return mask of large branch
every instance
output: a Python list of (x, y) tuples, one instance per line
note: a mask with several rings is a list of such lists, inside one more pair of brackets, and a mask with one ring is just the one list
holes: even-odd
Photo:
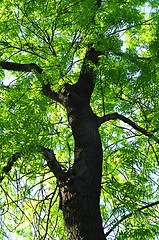
[(47, 149), (49, 148), (42, 147), (42, 152), (47, 162), (47, 164), (50, 169), (54, 174), (57, 179), (58, 180), (62, 180), (64, 179), (66, 175), (64, 171), (62, 169), (59, 163), (56, 158), (55, 154), (54, 154), (53, 150)]
[(94, 87), (95, 73), (93, 64), (97, 66), (99, 62), (98, 58), (102, 53), (96, 50), (91, 46), (89, 47), (88, 47), (81, 70), (80, 75), (78, 81), (79, 85), (83, 88), (83, 91), (86, 91), (87, 89), (89, 99), (93, 91)]
[[(123, 121), (123, 122), (128, 124), (136, 130), (140, 132), (146, 136), (151, 137), (153, 137), (152, 133), (149, 132), (143, 128), (138, 125), (134, 122), (128, 118), (122, 115), (117, 113), (117, 112), (109, 114), (108, 114), (98, 118), (98, 125), (100, 128), (101, 124), (102, 124), (107, 121), (113, 120), (117, 120), (118, 119)], [(158, 144), (159, 142), (159, 140), (154, 138), (154, 139)]]
[(65, 106), (66, 104), (66, 94), (59, 91), (60, 92), (56, 92), (51, 89), (50, 84), (42, 84), (42, 89), (44, 94), (48, 97), (54, 100), (55, 101), (60, 103)]
[(0, 65), (3, 69), (16, 71), (29, 72), (33, 71), (31, 70), (35, 70), (39, 73), (42, 73), (42, 69), (36, 64), (35, 63), (25, 64), (20, 64), (11, 62), (7, 62), (3, 61), (4, 62), (0, 62)]
[[(3, 69), (15, 71), (30, 72), (33, 70), (34, 70), (39, 74), (41, 74), (43, 70), (42, 69), (42, 68), (38, 66), (38, 65), (34, 63), (26, 64), (22, 64), (10, 62), (0, 62), (0, 65)], [(57, 93), (51, 90), (51, 88), (49, 84), (42, 84), (42, 89), (44, 94), (48, 97), (58, 102), (59, 102), (64, 105), (64, 96), (61, 92)]]

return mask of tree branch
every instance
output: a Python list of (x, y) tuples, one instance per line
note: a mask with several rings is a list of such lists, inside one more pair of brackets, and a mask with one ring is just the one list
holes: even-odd
[(14, 164), (18, 159), (18, 157), (19, 159), (21, 155), (18, 151), (17, 153), (13, 154), (9, 160), (8, 161), (6, 166), (4, 168), (3, 166), (2, 172), (2, 176), (0, 177), (0, 181), (1, 183), (5, 176), (4, 175), (5, 172), (6, 174), (9, 173), (11, 171), (12, 167)]
[(42, 147), (42, 152), (47, 162), (47, 164), (50, 169), (54, 174), (58, 181), (59, 180), (63, 180), (65, 176), (65, 172), (62, 169), (59, 163), (56, 158), (55, 154), (54, 154), (53, 150), (47, 149), (49, 148)]
[(35, 70), (39, 73), (42, 73), (42, 69), (36, 64), (35, 63), (25, 64), (20, 64), (11, 62), (7, 62), (3, 61), (4, 62), (0, 62), (0, 65), (3, 69), (16, 71), (29, 72), (30, 72), (34, 69)]
[[(66, 90), (69, 92), (74, 91), (77, 95), (81, 97), (88, 102), (89, 102), (94, 89), (95, 84), (94, 83), (95, 75), (95, 70), (93, 64), (97, 66), (99, 62), (98, 59), (99, 56), (102, 55), (102, 52), (98, 51), (93, 47), (93, 43), (91, 41), (88, 45), (85, 56), (83, 62), (78, 80), (76, 84), (72, 85), (67, 84), (66, 86)], [(95, 24), (95, 17), (96, 11), (92, 11), (92, 15), (90, 19), (91, 24), (93, 21)], [(101, 0), (97, 0), (95, 3), (96, 10), (100, 7), (102, 2)]]
[[(150, 137), (154, 136), (152, 134), (143, 128), (139, 126), (134, 122), (128, 118), (122, 115), (117, 113), (117, 112), (109, 114), (102, 116), (104, 117), (98, 117), (98, 125), (100, 128), (101, 124), (102, 124), (107, 121), (113, 120), (117, 120), (118, 119), (123, 121), (123, 122), (128, 124), (136, 130), (140, 132), (146, 136)], [(159, 142), (159, 140), (154, 138), (154, 139), (158, 144)]]
[(98, 8), (101, 6), (102, 0), (97, 0), (96, 4)]
[[(108, 232), (107, 231), (105, 235), (106, 237), (109, 236), (110, 233), (125, 220), (133, 215), (132, 211), (131, 213), (128, 214), (123, 216), (122, 218), (121, 216), (121, 219), (113, 225), (113, 226)], [(141, 207), (142, 208), (138, 208), (135, 212), (138, 212), (149, 208), (155, 206), (159, 204), (159, 201), (155, 201), (157, 202), (150, 203), (146, 205)]]
[(67, 92), (71, 92), (74, 91), (77, 95), (81, 97), (88, 102), (90, 101), (91, 96), (94, 89), (95, 84), (94, 83), (95, 76), (95, 72), (93, 64), (97, 66), (99, 62), (98, 59), (98, 58), (102, 53), (98, 51), (97, 51), (90, 45), (87, 49), (85, 57), (83, 61), (83, 65), (82, 65), (79, 77), (77, 83), (76, 83), (73, 85), (66, 84), (65, 87)]
[(52, 90), (50, 86), (50, 84), (42, 84), (42, 89), (44, 94), (48, 97), (54, 100), (55, 101), (60, 103), (65, 106), (65, 99), (66, 101), (65, 93), (63, 93), (59, 91), (58, 93)]
[[(11, 62), (7, 62), (3, 61), (5, 62), (0, 62), (0, 65), (3, 69), (15, 71), (30, 72), (33, 70), (34, 70), (39, 74), (41, 74), (43, 70), (42, 69), (42, 68), (38, 66), (38, 65), (34, 63), (26, 64), (20, 64)], [(50, 85), (48, 84), (42, 84), (42, 89), (44, 94), (48, 97), (64, 105), (64, 94), (60, 93), (62, 92), (57, 93), (51, 90)]]
[(96, 65), (97, 66), (99, 62), (98, 59), (98, 58), (101, 54), (101, 52), (97, 51), (91, 46), (87, 49), (83, 64), (81, 70), (80, 75), (78, 80), (78, 84), (80, 87), (79, 89), (86, 95), (88, 96), (88, 99), (90, 99), (92, 93), (94, 88), (94, 83), (95, 75), (94, 66), (92, 66), (92, 63)]

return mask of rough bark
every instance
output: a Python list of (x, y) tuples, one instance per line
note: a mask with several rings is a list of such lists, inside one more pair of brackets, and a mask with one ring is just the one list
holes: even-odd
[(68, 95), (67, 104), (67, 110), (69, 121), (71, 125), (75, 143), (74, 158), (74, 164), (72, 168), (68, 172), (67, 181), (62, 181), (59, 183), (61, 195), (61, 208), (63, 212), (64, 217), (67, 236), (67, 240), (80, 239), (91, 240), (101, 239), (105, 239), (104, 233), (103, 233), (101, 216), (99, 207), (100, 193), (101, 180), (102, 172), (102, 149), (100, 137), (98, 131), (97, 117), (95, 116), (90, 107), (88, 102), (83, 98), (79, 97), (74, 91)]
[(76, 97), (72, 94), (68, 101), (69, 103), (67, 108), (69, 120), (71, 124), (73, 134), (75, 142), (74, 160), (74, 164), (72, 168), (69, 172), (69, 176), (67, 184), (63, 186), (63, 183), (61, 186), (62, 204), (62, 208), (64, 216), (68, 240), (73, 239), (104, 239), (104, 236), (102, 236), (102, 225), (99, 208), (100, 185), (101, 181), (102, 169), (102, 150), (100, 138), (99, 136), (96, 117), (91, 110), (90, 106), (86, 103), (82, 101), (77, 101)]

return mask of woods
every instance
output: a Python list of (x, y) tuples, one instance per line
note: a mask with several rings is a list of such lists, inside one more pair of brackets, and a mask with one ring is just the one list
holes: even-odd
[(0, 94), (1, 99), (0, 150), (1, 163), (0, 174), (0, 189), (1, 193), (0, 208), (0, 239), (65, 239), (69, 240), (140, 239), (157, 239), (159, 233), (158, 220), (159, 209), (158, 186), (159, 165), (158, 154), (159, 133), (158, 110), (159, 85), (158, 80), (158, 10), (157, 1), (96, 1), (92, 0), (80, 1), (49, 1), (11, 1), (2, 2), (0, 45), (0, 73), (1, 77)]

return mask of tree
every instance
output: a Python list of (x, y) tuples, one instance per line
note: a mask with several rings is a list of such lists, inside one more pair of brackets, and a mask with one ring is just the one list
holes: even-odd
[(1, 239), (48, 239), (86, 240), (121, 239), (155, 239), (159, 233), (158, 218), (158, 169), (159, 165), (158, 152), (159, 134), (158, 109), (159, 86), (158, 53), (158, 1), (123, 1), (67, 0), (41, 1), (37, 0), (13, 1), (3, 1), (1, 15), (0, 51), (1, 55), (1, 122), (0, 126), (1, 132), (1, 176), (0, 180), (1, 198), (0, 202), (1, 210)]

